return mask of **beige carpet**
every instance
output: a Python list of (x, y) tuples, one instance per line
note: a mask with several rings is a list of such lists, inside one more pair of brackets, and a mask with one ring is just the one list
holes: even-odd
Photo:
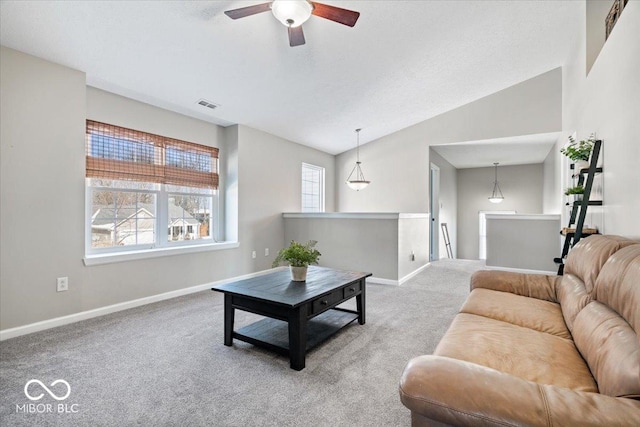
[[(398, 401), (397, 384), (403, 368), (411, 357), (432, 352), (468, 293), (469, 274), (482, 266), (476, 262), (444, 260), (432, 264), (409, 282), (400, 286), (367, 285), (367, 321), (365, 325), (352, 324), (308, 354), (305, 369), (299, 372), (290, 369), (286, 358), (238, 341), (231, 347), (223, 346), (223, 297), (220, 293), (207, 291), (5, 341), (0, 344), (0, 418), (2, 426), (130, 426), (410, 426), (410, 412)], [(59, 402), (37, 384), (32, 384), (29, 389), (32, 396), (42, 393), (43, 397), (35, 402), (28, 401), (24, 392), (25, 383), (37, 378), (47, 386), (59, 378), (67, 381), (72, 391), (66, 400)], [(257, 316), (236, 311), (236, 327), (250, 323)], [(24, 413), (27, 403), (40, 404), (41, 414)], [(59, 398), (67, 389), (61, 383), (50, 388)]]

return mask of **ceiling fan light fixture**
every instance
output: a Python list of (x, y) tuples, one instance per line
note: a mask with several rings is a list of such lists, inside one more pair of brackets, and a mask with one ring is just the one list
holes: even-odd
[(313, 9), (313, 5), (306, 0), (274, 0), (271, 6), (272, 13), (283, 25), (294, 28), (300, 26), (311, 17)]

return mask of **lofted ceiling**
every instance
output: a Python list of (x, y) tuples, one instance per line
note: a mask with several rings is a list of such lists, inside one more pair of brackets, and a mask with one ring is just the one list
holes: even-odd
[(559, 132), (503, 138), (438, 145), (434, 145), (430, 147), (439, 154), (457, 169), (492, 167), (494, 162), (498, 162), (501, 166), (527, 164), (538, 164), (543, 162), (555, 144), (560, 134)]
[[(11, 1), (0, 2), (0, 42), (6, 46), (86, 72), (88, 85), (224, 126), (240, 123), (335, 155), (355, 147), (354, 128), (362, 128), (361, 143), (369, 142), (563, 65), (578, 21), (575, 1), (415, 1), (329, 1), (323, 2), (362, 13), (354, 29), (314, 16), (303, 25), (306, 45), (289, 48), (286, 28), (268, 12), (233, 21), (223, 11), (261, 3), (256, 1)], [(221, 106), (212, 111), (196, 103), (202, 98)]]

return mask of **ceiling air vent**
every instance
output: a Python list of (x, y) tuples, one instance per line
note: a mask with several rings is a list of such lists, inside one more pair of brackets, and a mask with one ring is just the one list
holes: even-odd
[(210, 109), (215, 109), (220, 106), (220, 105), (212, 103), (204, 99), (201, 99), (197, 101), (197, 104), (206, 107)]

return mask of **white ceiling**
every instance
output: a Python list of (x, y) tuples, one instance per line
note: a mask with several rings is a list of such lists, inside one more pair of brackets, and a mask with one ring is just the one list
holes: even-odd
[(468, 141), (459, 143), (442, 145), (433, 145), (432, 148), (456, 168), (459, 169), (485, 167), (492, 167), (494, 162), (498, 162), (501, 166), (525, 164), (538, 164), (543, 162), (558, 139), (560, 133), (546, 133), (544, 134), (476, 141)]
[[(573, 1), (325, 1), (330, 4), (362, 12), (354, 29), (313, 16), (303, 25), (307, 45), (289, 48), (286, 29), (269, 12), (234, 21), (223, 15), (223, 11), (262, 2), (258, 1), (2, 1), (0, 8), (0, 42), (6, 46), (86, 72), (88, 85), (222, 125), (240, 123), (335, 155), (355, 146), (354, 128), (362, 128), (361, 143), (366, 143), (563, 65), (577, 20), (578, 4)], [(222, 105), (213, 112), (195, 104), (201, 98)]]

